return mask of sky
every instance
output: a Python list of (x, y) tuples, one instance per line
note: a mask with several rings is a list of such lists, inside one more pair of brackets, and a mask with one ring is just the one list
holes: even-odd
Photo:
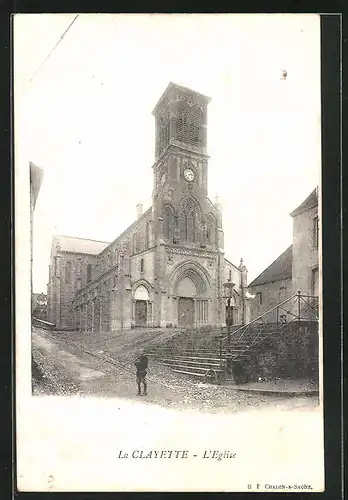
[[(319, 183), (321, 162), (320, 125), (320, 21), (317, 15), (284, 14), (240, 15), (157, 15), (80, 14), (56, 48), (52, 50), (74, 18), (74, 14), (19, 14), (15, 16), (14, 37), (15, 169), (27, 169), (30, 161), (44, 169), (44, 178), (35, 209), (33, 284), (33, 292), (46, 292), (52, 235), (61, 234), (111, 242), (135, 220), (137, 203), (143, 203), (145, 211), (151, 204), (155, 139), (152, 109), (170, 81), (189, 87), (212, 98), (208, 108), (208, 193), (213, 200), (218, 193), (222, 205), (225, 236), (225, 256), (238, 266), (241, 256), (247, 266), (249, 283), (278, 257), (292, 242), (292, 219), (289, 213), (300, 204)], [(287, 70), (286, 80), (281, 79), (282, 70)]]

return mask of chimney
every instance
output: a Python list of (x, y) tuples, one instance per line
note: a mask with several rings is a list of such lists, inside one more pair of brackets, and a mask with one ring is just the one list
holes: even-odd
[(137, 219), (140, 218), (143, 212), (143, 205), (140, 203), (139, 203), (136, 205)]

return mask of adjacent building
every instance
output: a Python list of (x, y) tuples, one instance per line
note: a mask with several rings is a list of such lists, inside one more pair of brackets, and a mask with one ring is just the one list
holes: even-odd
[(170, 83), (153, 110), (155, 121), (155, 160), (152, 168), (153, 182), (152, 205), (144, 213), (141, 205), (137, 205), (137, 220), (111, 243), (64, 236), (54, 237), (52, 244), (48, 289), (48, 317), (60, 329), (91, 331), (114, 331), (138, 326), (157, 327), (197, 327), (209, 325), (222, 326), (226, 320), (226, 301), (223, 284), (227, 279), (235, 283), (232, 299), (234, 325), (246, 322), (245, 292), (247, 285), (247, 270), (243, 262), (236, 266), (225, 258), (221, 207), (218, 201), (212, 202), (208, 196), (207, 116), (209, 98), (190, 89)]
[(38, 197), (42, 182), (43, 178), (43, 169), (42, 169), (31, 162), (29, 164), (30, 188), (30, 227), (31, 249), (31, 298), (32, 296), (31, 305), (31, 310), (33, 311), (35, 304), (33, 297), (33, 271), (32, 273), (33, 265), (33, 230), (34, 214), (36, 203)]
[(320, 237), (319, 226), (318, 197), (318, 189), (315, 189), (300, 206), (295, 209), (291, 214), (293, 218), (293, 253), (292, 274), (293, 294), (299, 290), (303, 294), (319, 296), (319, 241)]
[[(248, 286), (248, 291), (255, 297), (251, 302), (252, 317), (256, 318), (293, 295), (300, 291), (303, 295), (319, 297), (319, 258), (318, 254), (319, 244), (318, 191), (317, 187), (291, 214), (293, 221), (293, 243), (267, 268), (254, 280)], [(285, 317), (278, 320), (286, 319), (287, 314), (285, 310), (279, 314)]]

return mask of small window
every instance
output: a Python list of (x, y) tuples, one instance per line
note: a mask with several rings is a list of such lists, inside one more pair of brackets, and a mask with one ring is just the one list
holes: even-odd
[(257, 292), (256, 295), (258, 304), (261, 305), (262, 305), (262, 292)]
[(311, 270), (311, 294), (314, 296), (319, 296), (319, 271), (318, 267)]
[(65, 281), (66, 283), (70, 283), (71, 281), (71, 272), (72, 264), (69, 260), (66, 264), (65, 271)]
[(284, 301), (286, 298), (287, 291), (287, 287), (285, 286), (281, 286), (279, 290), (279, 297), (280, 301)]
[(140, 272), (143, 273), (144, 271), (144, 259), (141, 259), (140, 264)]
[(91, 264), (88, 264), (87, 267), (87, 282), (90, 282), (92, 278), (92, 268)]
[(318, 217), (314, 217), (316, 218), (313, 218), (313, 248), (316, 249), (318, 248), (319, 240), (319, 228)]

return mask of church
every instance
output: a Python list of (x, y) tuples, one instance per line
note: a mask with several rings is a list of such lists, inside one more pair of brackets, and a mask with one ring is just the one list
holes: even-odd
[(170, 83), (160, 98), (153, 111), (155, 122), (155, 157), (152, 169), (153, 181), (152, 206), (143, 212), (141, 205), (137, 205), (137, 219), (111, 243), (66, 236), (54, 236), (52, 244), (47, 291), (48, 319), (57, 329), (98, 332), (126, 330), (136, 327), (178, 327), (183, 328), (218, 327), (226, 324), (226, 299), (223, 285), (227, 280), (234, 284), (231, 300), (233, 324), (243, 324), (249, 320), (245, 294), (247, 287), (247, 271), (243, 261), (237, 267), (225, 258), (221, 207), (217, 199), (213, 204), (208, 195), (207, 112), (210, 98), (185, 87)]

